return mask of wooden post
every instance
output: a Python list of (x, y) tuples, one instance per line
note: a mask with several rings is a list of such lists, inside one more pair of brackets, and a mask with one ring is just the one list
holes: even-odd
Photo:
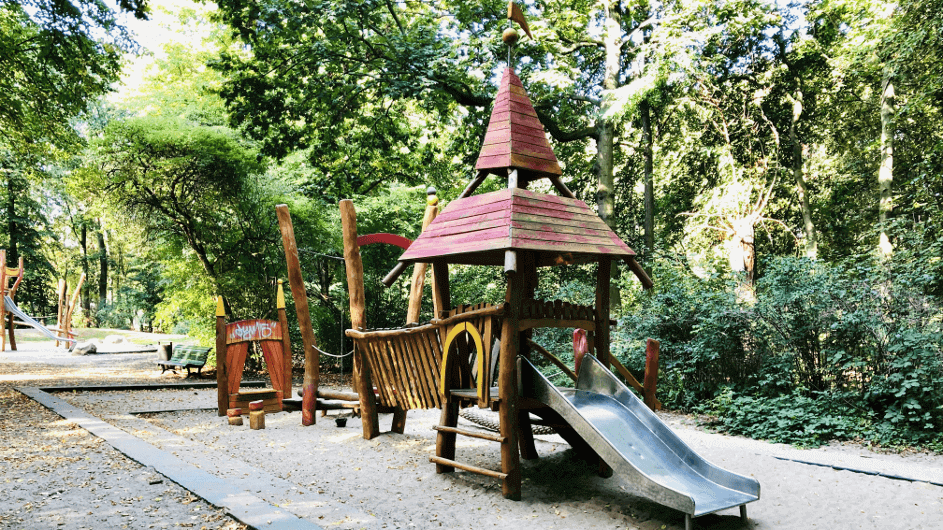
[(597, 278), (595, 306), (596, 313), (595, 348), (595, 355), (606, 368), (610, 368), (609, 356), (610, 346), (610, 284), (611, 262), (608, 258), (601, 258), (599, 264)]
[(451, 309), (450, 290), (448, 264), (445, 262), (438, 261), (433, 263), (433, 292), (434, 318), (443, 318), (442, 313)]
[[(598, 266), (595, 305), (596, 328), (594, 336), (595, 344), (595, 355), (607, 370), (611, 368), (610, 357), (610, 312), (609, 308), (610, 302), (611, 260), (607, 258), (601, 258)], [(598, 474), (602, 477), (610, 477), (613, 473), (613, 469), (600, 458), (598, 464)]]
[(315, 411), (319, 381), (319, 355), (311, 321), (307, 296), (304, 285), (293, 226), (288, 208), (285, 204), (276, 205), (276, 210), (286, 257), (289, 282), (294, 302), (298, 320), (298, 324), (301, 331), (305, 357), (305, 368), (303, 384), (302, 417), (302, 425), (307, 426), (316, 424)]
[[(536, 257), (533, 252), (525, 252), (519, 251), (518, 263), (522, 286), (522, 299), (534, 299), (538, 281)], [(520, 457), (526, 460), (533, 460), (538, 458), (538, 453), (536, 447), (528, 411), (519, 411), (518, 422), (520, 436), (519, 441)], [(533, 336), (533, 329), (521, 332), (517, 346), (518, 355), (531, 359), (531, 349), (528, 343)]]
[(226, 321), (224, 304), (222, 296), (219, 296), (217, 300), (216, 315), (216, 361), (218, 396), (218, 415), (222, 416), (226, 415), (229, 405), (229, 391), (227, 367), (227, 348)]
[[(427, 268), (427, 263), (415, 263), (414, 268), (409, 299), (406, 323), (409, 324), (418, 322), (420, 316), (422, 296)], [(422, 222), (422, 232), (434, 220), (438, 212), (438, 198), (433, 194), (427, 200), (427, 205)], [(437, 319), (439, 315), (434, 315)]]
[(645, 372), (643, 380), (644, 402), (652, 411), (656, 410), (656, 391), (658, 375), (658, 362), (660, 346), (659, 342), (653, 339), (647, 339)]
[(292, 356), (290, 338), (289, 334), (284, 291), (283, 286), (283, 280), (278, 280), (277, 285), (277, 295), (276, 304), (280, 326), (282, 330), (283, 361), (284, 373), (283, 371), (284, 388), (280, 389), (283, 391), (283, 399), (291, 399), (292, 395)]
[(517, 356), (520, 341), (519, 322), (524, 283), (524, 275), (512, 271), (508, 276), (508, 283), (506, 295), (507, 309), (502, 323), (500, 363), (498, 382), (500, 400), (499, 409), (500, 433), (506, 440), (501, 447), (502, 472), (507, 475), (502, 484), (502, 492), (505, 498), (513, 500), (521, 500), (521, 482), (520, 455), (518, 449), (519, 441), (519, 410), (517, 380)]
[[(365, 307), (365, 296), (363, 278), (363, 266), (357, 241), (357, 230), (356, 211), (351, 200), (343, 200), (339, 203), (343, 233), (344, 256), (350, 301), (351, 327), (356, 330), (366, 328)], [(379, 432), (377, 410), (369, 364), (365, 362), (363, 353), (355, 345), (354, 354), (354, 382), (360, 397), (363, 437), (368, 440), (378, 436)]]

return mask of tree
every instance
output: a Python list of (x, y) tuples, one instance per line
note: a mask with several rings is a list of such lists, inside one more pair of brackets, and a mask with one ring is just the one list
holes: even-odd
[(262, 170), (254, 151), (242, 143), (232, 131), (223, 128), (195, 126), (178, 120), (154, 118), (137, 118), (109, 123), (101, 140), (96, 142), (93, 165), (79, 175), (78, 186), (90, 195), (102, 198), (120, 213), (144, 228), (146, 235), (177, 241), (192, 251), (208, 276), (217, 282), (221, 274), (234, 268), (247, 259), (252, 247), (270, 239), (258, 222), (260, 205), (252, 201), (257, 191), (251, 178)]
[[(132, 46), (131, 40), (123, 27), (117, 24), (116, 13), (103, 3), (92, 0), (52, 0), (4, 0), (0, 5), (0, 69), (5, 73), (0, 80), (0, 137), (22, 149), (41, 140), (74, 141), (70, 120), (83, 112), (94, 99), (109, 91), (121, 68), (121, 51)], [(144, 0), (120, 0), (120, 6), (142, 20), (146, 16)]]

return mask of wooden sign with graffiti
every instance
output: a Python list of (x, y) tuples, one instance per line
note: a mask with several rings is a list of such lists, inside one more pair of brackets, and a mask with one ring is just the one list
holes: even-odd
[(226, 328), (227, 344), (235, 344), (243, 342), (276, 340), (281, 342), (282, 338), (282, 334), (279, 322), (273, 321), (254, 319), (256, 320), (246, 320), (228, 324)]

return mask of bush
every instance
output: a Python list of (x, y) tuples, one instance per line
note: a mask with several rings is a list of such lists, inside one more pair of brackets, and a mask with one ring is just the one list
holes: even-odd
[(623, 318), (617, 337), (622, 344), (635, 344), (649, 336), (662, 341), (659, 397), (666, 406), (683, 410), (709, 411), (721, 415), (717, 425), (733, 433), (808, 445), (821, 444), (831, 438), (859, 437), (885, 444), (915, 444), (943, 446), (943, 333), (939, 300), (927, 293), (927, 282), (912, 278), (909, 271), (926, 276), (924, 269), (856, 260), (851, 266), (831, 265), (794, 258), (777, 258), (764, 263), (763, 275), (756, 284), (756, 303), (737, 302), (733, 283), (716, 274), (702, 279), (675, 266), (656, 271), (659, 286), (654, 294), (634, 300), (637, 310)]

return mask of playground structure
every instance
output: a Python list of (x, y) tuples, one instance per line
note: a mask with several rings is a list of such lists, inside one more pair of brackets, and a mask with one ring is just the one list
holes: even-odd
[[(284, 399), (291, 396), (291, 353), (282, 281), (278, 280), (276, 308), (280, 321), (261, 320), (257, 319), (226, 323), (225, 305), (221, 296), (217, 300), (216, 319), (217, 382), (218, 396), (218, 415), (225, 416), (230, 409), (239, 409), (248, 415), (250, 402), (261, 400), (265, 412), (281, 412)], [(272, 387), (252, 390), (240, 389), (241, 382), (249, 347), (253, 343), (257, 343), (261, 349)]]
[[(433, 216), (384, 281), (389, 287), (409, 264), (432, 264), (434, 317), (426, 324), (386, 330), (366, 329), (363, 275), (355, 208), (350, 200), (340, 201), (345, 263), (350, 297), (351, 328), (346, 333), (354, 342), (354, 386), (359, 397), (364, 439), (379, 435), (378, 412), (393, 412), (392, 431), (403, 433), (408, 409), (441, 408), (435, 456), (429, 457), (439, 474), (463, 470), (499, 479), (505, 498), (520, 500), (522, 481), (520, 459), (537, 459), (530, 415), (551, 426), (576, 449), (597, 455), (601, 476), (618, 472), (639, 494), (684, 513), (688, 530), (694, 517), (737, 506), (745, 520), (747, 503), (759, 500), (759, 482), (713, 466), (694, 453), (650, 410), (661, 406), (653, 394), (657, 375), (657, 342), (649, 342), (644, 385), (638, 383), (610, 353), (609, 293), (613, 260), (622, 260), (647, 289), (653, 282), (634, 259), (635, 253), (583, 202), (577, 199), (561, 180), (562, 171), (524, 87), (510, 65), (503, 74), (473, 181), (442, 213)], [(597, 264), (595, 303), (590, 307), (535, 298), (540, 268), (573, 264)], [(506, 300), (499, 304), (452, 305), (449, 283), (449, 265), (502, 266), (506, 277)], [(575, 389), (556, 388), (534, 368), (530, 358), (539, 353), (561, 368), (565, 364), (531, 340), (535, 328), (573, 328), (579, 330), (573, 344), (583, 356), (576, 372), (565, 370), (575, 382)], [(498, 442), (501, 455), (501, 470), (486, 469), (457, 460), (457, 435)], [(462, 429), (457, 425), (460, 407), (475, 406), (497, 410), (500, 424), (497, 435)], [(490, 174), (508, 178), (507, 190), (472, 195)], [(528, 190), (527, 185), (546, 177), (559, 196)], [(645, 404), (612, 374), (613, 368), (644, 394)], [(505, 41), (512, 45), (518, 37), (505, 31)], [(508, 17), (522, 15), (512, 2)]]
[[(75, 343), (74, 335), (71, 331), (71, 316), (77, 302), (79, 292), (86, 276), (82, 274), (71, 301), (68, 305), (63, 305), (66, 288), (65, 279), (60, 280), (59, 287), (58, 321), (57, 327), (51, 330), (31, 317), (19, 308), (14, 301), (16, 293), (25, 273), (24, 260), (20, 255), (17, 268), (7, 267), (6, 249), (0, 249), (0, 291), (4, 304), (3, 312), (0, 316), (0, 351), (5, 351), (8, 336), (11, 350), (16, 351), (15, 329), (18, 324), (35, 328), (48, 338), (56, 340), (56, 347), (60, 342), (67, 343)], [(10, 280), (14, 280), (13, 286), (9, 284)]]

